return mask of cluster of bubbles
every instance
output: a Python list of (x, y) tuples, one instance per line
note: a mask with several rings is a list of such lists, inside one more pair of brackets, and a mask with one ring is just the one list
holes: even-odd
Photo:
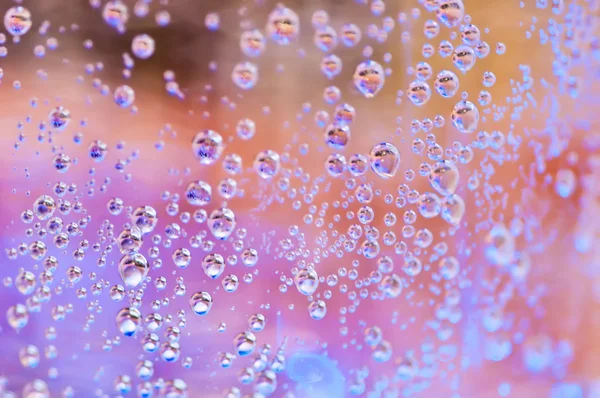
[[(58, 349), (54, 342), (61, 333), (69, 338), (78, 313), (87, 313), (79, 326), (87, 335), (101, 327), (101, 347), (109, 362), (92, 377), (97, 383), (110, 365), (119, 371), (109, 391), (86, 389), (82, 396), (194, 397), (215, 392), (184, 371), (176, 377), (162, 378), (163, 367), (179, 362), (183, 368), (233, 380), (222, 396), (229, 398), (283, 396), (411, 396), (438, 382), (454, 393), (460, 387), (449, 374), (469, 367), (468, 355), (461, 358), (453, 339), (460, 327), (483, 333), (483, 359), (495, 362), (505, 360), (519, 343), (525, 369), (538, 373), (551, 368), (563, 375), (571, 359), (569, 343), (545, 335), (509, 337), (514, 321), (507, 308), (517, 289), (526, 292), (534, 251), (527, 246), (540, 222), (520, 207), (506, 211), (508, 197), (518, 188), (518, 179), (505, 186), (493, 181), (506, 165), (518, 161), (520, 144), (536, 147), (533, 167), (561, 200), (581, 194), (583, 206), (597, 212), (599, 159), (589, 159), (590, 172), (585, 178), (576, 171), (577, 154), (569, 153), (568, 165), (549, 175), (545, 164), (568, 150), (568, 137), (558, 131), (546, 148), (513, 127), (527, 109), (536, 108), (530, 67), (521, 64), (522, 81), (502, 77), (513, 95), (499, 101), (491, 94), (501, 77), (479, 65), (492, 53), (487, 30), (475, 25), (462, 0), (419, 0), (419, 7), (392, 17), (384, 0), (358, 0), (356, 5), (377, 18), (378, 24), (335, 23), (325, 10), (315, 10), (310, 19), (281, 3), (250, 22), (246, 5), (239, 8), (241, 32), (235, 38), (235, 58), (225, 77), (236, 97), (220, 99), (232, 109), (264, 88), (271, 72), (264, 63), (265, 54), (298, 47), (308, 30), (314, 49), (298, 48), (300, 61), (324, 77), (323, 108), (305, 102), (295, 122), (286, 119), (282, 130), (263, 121), (270, 109), (196, 129), (178, 156), (195, 164), (183, 172), (168, 170), (178, 179), (177, 192), (161, 191), (164, 209), (132, 189), (107, 200), (97, 193), (118, 192), (112, 181), (115, 175), (129, 183), (137, 177), (127, 172), (140, 151), (120, 160), (100, 179), (100, 170), (113, 156), (113, 146), (100, 135), (89, 141), (83, 156), (60, 142), (73, 128), (71, 118), (86, 119), (64, 103), (52, 107), (47, 100), (37, 141), (52, 143), (51, 171), (63, 179), (56, 183), (35, 182), (35, 194), (21, 207), (20, 222), (26, 225), (25, 236), (14, 233), (6, 258), (19, 265), (2, 282), (20, 298), (4, 306), (9, 329), (1, 335), (18, 337), (18, 363), (27, 370), (50, 363), (47, 377), (25, 378), (21, 371), (0, 379), (0, 394), (11, 398), (19, 387), (24, 397), (47, 398), (60, 384), (62, 397), (78, 396), (76, 382), (59, 384)], [(554, 12), (540, 38), (551, 43), (557, 58), (552, 67), (560, 86), (576, 97), (578, 86), (569, 62), (584, 57), (573, 37), (587, 38), (581, 19), (594, 20), (597, 3), (566, 7), (562, 0), (536, 0), (536, 7)], [(131, 17), (146, 18), (154, 4), (140, 0), (132, 7), (122, 0), (90, 1), (110, 30), (127, 37), (123, 78), (132, 77), (135, 62), (152, 62), (165, 50), (158, 34), (127, 35)], [(391, 101), (409, 115), (426, 115), (422, 120), (397, 117), (397, 132), (382, 139), (372, 101), (386, 101), (395, 88), (391, 51), (380, 57), (369, 44), (352, 60), (345, 56), (366, 41), (413, 47), (417, 34), (425, 37), (417, 65), (407, 68), (408, 79)], [(344, 374), (342, 391), (318, 390), (335, 372), (317, 367), (301, 382), (299, 358), (307, 349), (327, 357), (330, 349)], [(137, 115), (135, 80), (111, 87), (94, 78), (92, 85), (119, 107)], [(19, 4), (5, 11), (4, 26), (15, 44), (24, 41), (34, 22), (30, 10)], [(302, 306), (300, 320), (308, 331), (332, 330), (339, 335), (327, 341), (310, 341), (286, 328), (286, 314)], [(245, 158), (231, 150), (241, 142), (250, 149), (257, 137), (285, 133), (292, 123), (299, 130), (282, 146), (274, 139)], [(578, 252), (590, 252), (596, 232), (581, 215), (575, 235)], [(212, 11), (205, 14), (203, 27), (210, 35), (229, 26), (228, 16)], [(42, 322), (46, 306), (51, 322), (44, 326), (45, 347), (37, 347), (24, 330)], [(167, 93), (184, 101), (190, 90), (179, 86), (171, 69), (164, 72)], [(394, 336), (421, 325), (424, 339), (409, 350), (406, 342)], [(275, 230), (269, 225), (285, 212), (302, 221)], [(317, 172), (302, 158), (315, 146), (322, 159)], [(55, 39), (34, 47), (34, 55), (41, 58), (59, 46)], [(157, 27), (171, 25), (171, 14), (162, 8), (154, 13)], [(86, 161), (93, 165), (83, 188), (74, 182)], [(461, 298), (474, 284), (482, 289), (481, 298), (467, 302)], [(600, 43), (594, 36), (585, 47), (600, 55)], [(390, 320), (376, 315), (390, 302), (393, 308)], [(88, 75), (103, 70), (101, 63), (82, 66)], [(473, 320), (464, 321), (465, 306), (477, 306)], [(14, 154), (26, 141), (21, 122)], [(535, 309), (542, 293), (537, 292), (526, 302)], [(504, 55), (507, 45), (497, 42), (494, 55)], [(474, 82), (483, 86), (474, 96), (466, 91)], [(129, 346), (133, 364), (116, 347)], [(500, 122), (510, 119), (510, 132), (501, 132)], [(163, 156), (164, 141), (158, 142), (154, 156)], [(43, 21), (39, 33), (43, 37), (52, 25)], [(314, 111), (314, 120), (304, 123), (303, 114)], [(75, 131), (73, 142), (83, 143), (83, 134)], [(492, 270), (494, 277), (483, 277), (479, 269)], [(177, 134), (169, 124), (160, 134)], [(360, 131), (367, 121), (375, 133)], [(447, 63), (435, 67), (434, 54)], [(222, 172), (226, 176), (215, 183), (212, 177)], [(246, 203), (261, 202), (249, 212)], [(535, 195), (530, 186), (522, 195)], [(92, 39), (83, 44), (93, 50)]]

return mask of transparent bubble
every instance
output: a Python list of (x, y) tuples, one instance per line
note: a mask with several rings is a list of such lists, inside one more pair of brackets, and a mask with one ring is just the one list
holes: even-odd
[(343, 155), (337, 154), (332, 154), (326, 159), (325, 163), (326, 169), (329, 175), (333, 177), (337, 177), (341, 175), (345, 171), (346, 167), (346, 159)]
[(119, 273), (124, 284), (131, 288), (136, 287), (142, 283), (148, 274), (149, 270), (149, 264), (145, 257), (139, 253), (132, 253), (124, 256), (120, 259), (118, 266)]
[(308, 309), (310, 317), (316, 320), (320, 320), (324, 318), (327, 312), (327, 307), (325, 302), (321, 300), (318, 300), (311, 302), (308, 307)]
[(431, 90), (429, 86), (425, 81), (418, 80), (411, 82), (406, 93), (408, 97), (414, 105), (421, 106), (427, 103), (431, 97)]
[(351, 124), (354, 120), (356, 116), (356, 112), (355, 108), (351, 105), (346, 103), (341, 104), (337, 105), (334, 111), (334, 119), (337, 125), (342, 125)]
[(266, 41), (263, 34), (257, 29), (253, 29), (245, 32), (241, 34), (240, 41), (240, 47), (242, 51), (246, 56), (253, 57), (257, 57), (261, 55), (264, 51), (266, 46)]
[(249, 318), (248, 322), (249, 326), (253, 333), (254, 332), (259, 332), (263, 330), (266, 325), (266, 319), (264, 315), (260, 314), (254, 314)]
[(70, 168), (72, 164), (72, 160), (71, 159), (68, 155), (61, 153), (62, 154), (57, 154), (53, 159), (53, 166), (55, 170), (61, 173), (66, 173)]
[(103, 18), (108, 24), (114, 27), (120, 27), (124, 26), (127, 22), (129, 18), (129, 13), (128, 8), (122, 1), (118, 0), (109, 0), (105, 5), (102, 12)]
[(460, 196), (456, 194), (452, 194), (445, 197), (442, 201), (442, 205), (441, 216), (444, 220), (453, 225), (458, 225), (461, 221), (466, 209), (465, 204), (463, 200)]
[(301, 269), (296, 275), (294, 279), (295, 284), (299, 292), (305, 295), (309, 296), (315, 293), (316, 289), (318, 288), (319, 282), (317, 273), (313, 270), (305, 269)]
[(240, 88), (246, 90), (253, 88), (256, 84), (258, 80), (258, 68), (255, 64), (248, 62), (241, 62), (236, 64), (232, 72), (232, 79), (235, 84)]
[(450, 28), (458, 26), (461, 22), (464, 16), (464, 5), (462, 0), (443, 0), (439, 2), (439, 4), (436, 13), (438, 19), (441, 23)]
[(249, 355), (253, 353), (256, 347), (256, 338), (254, 334), (250, 332), (246, 331), (238, 334), (234, 338), (233, 342), (234, 348), (236, 353), (241, 356), (245, 356)]
[(447, 98), (451, 97), (455, 95), (459, 88), (459, 80), (457, 75), (450, 71), (444, 70), (439, 72), (435, 79), (435, 88), (438, 93), (442, 96)]
[(475, 45), (479, 43), (481, 37), (481, 33), (479, 29), (476, 25), (470, 24), (461, 26), (461, 38), (464, 44), (471, 46)]
[(515, 252), (515, 239), (511, 232), (506, 228), (505, 224), (499, 223), (494, 225), (487, 235), (485, 240), (486, 244), (485, 255), (491, 263), (503, 266), (508, 265), (514, 260)]
[(427, 20), (424, 25), (424, 34), (426, 38), (431, 39), (437, 37), (440, 31), (440, 28), (439, 23), (433, 20)]
[(218, 278), (223, 272), (225, 268), (225, 261), (221, 255), (216, 253), (212, 253), (205, 256), (202, 262), (202, 268), (205, 274), (211, 278), (214, 279)]
[(338, 56), (334, 54), (329, 54), (331, 55), (324, 56), (321, 61), (320, 66), (321, 71), (327, 78), (331, 79), (339, 75), (342, 70), (343, 65), (342, 61)]
[(141, 312), (137, 309), (132, 307), (127, 307), (129, 308), (124, 308), (119, 311), (116, 316), (116, 323), (117, 327), (122, 334), (126, 336), (133, 336), (139, 331), (142, 321), (142, 316)]
[(478, 58), (482, 59), (488, 56), (491, 50), (490, 47), (488, 43), (484, 41), (480, 41), (475, 47), (475, 53)]
[(36, 216), (41, 220), (46, 220), (52, 217), (56, 209), (56, 203), (52, 197), (47, 195), (42, 195), (33, 203), (33, 211)]
[(355, 87), (367, 98), (372, 98), (381, 90), (385, 82), (385, 74), (381, 65), (375, 61), (367, 60), (359, 64), (356, 68), (353, 77)]
[(218, 13), (214, 12), (210, 13), (208, 13), (205, 17), (205, 22), (204, 20), (205, 25), (209, 30), (214, 31), (219, 29), (220, 25), (220, 17)]
[[(36, 379), (32, 381), (25, 384), (23, 388), (22, 395), (23, 398), (50, 398), (50, 391), (47, 385), (44, 381), (39, 379)], [(12, 398), (13, 396), (9, 393), (7, 393), (7, 398)]]
[[(380, 283), (380, 289), (382, 290), (386, 297), (390, 298), (394, 298), (398, 297), (401, 293), (403, 288), (402, 282), (399, 276), (395, 274), (387, 275), (383, 277)], [(376, 345), (376, 343), (372, 345)]]
[(147, 59), (151, 57), (154, 53), (155, 49), (155, 43), (154, 39), (150, 36), (146, 34), (141, 34), (135, 36), (132, 41), (131, 49), (133, 54), (138, 58), (143, 59)]
[(15, 280), (15, 286), (20, 293), (24, 295), (29, 295), (33, 293), (35, 289), (36, 285), (36, 280), (34, 274), (28, 271), (22, 270), (18, 275)]
[(341, 29), (341, 40), (343, 44), (347, 47), (353, 47), (361, 41), (362, 35), (360, 28), (354, 24), (345, 24)]
[(444, 40), (442, 41), (441, 41), (438, 47), (438, 52), (440, 56), (444, 58), (448, 57), (452, 55), (454, 51), (454, 47), (451, 42), (447, 41), (448, 40)]
[(326, 26), (329, 22), (330, 18), (329, 19), (329, 14), (324, 10), (317, 10), (312, 14), (311, 21), (314, 28), (321, 28)]
[(258, 260), (258, 254), (256, 250), (254, 249), (250, 248), (244, 250), (241, 255), (243, 264), (246, 266), (251, 267), (255, 266)]
[(274, 177), (279, 173), (280, 165), (280, 158), (279, 154), (271, 150), (266, 150), (258, 153), (255, 158), (253, 163), (254, 169), (260, 178), (269, 179)]
[(189, 304), (193, 312), (197, 315), (207, 315), (212, 307), (213, 301), (211, 295), (207, 292), (196, 292), (190, 297)]
[(188, 398), (188, 389), (187, 385), (183, 380), (179, 379), (175, 379), (173, 380), (169, 380), (164, 383), (161, 387), (159, 393), (159, 397), (172, 398)]
[(247, 140), (251, 139), (254, 135), (256, 131), (256, 125), (251, 119), (245, 118), (240, 120), (239, 120), (236, 126), (236, 132), (239, 138), (243, 140)]
[(366, 156), (359, 154), (355, 154), (349, 157), (348, 164), (348, 169), (353, 176), (359, 176), (365, 174), (368, 169), (368, 159)]
[(325, 52), (329, 52), (336, 48), (338, 44), (338, 40), (337, 33), (333, 28), (329, 26), (324, 26), (326, 27), (317, 28), (315, 32), (313, 40), (315, 45), (321, 50)]
[(429, 180), (431, 187), (435, 189), (440, 195), (445, 196), (452, 194), (456, 191), (460, 177), (458, 169), (453, 163), (446, 160), (441, 160), (435, 164), (429, 176)]
[(456, 47), (453, 53), (452, 59), (454, 64), (456, 68), (465, 73), (472, 69), (475, 64), (477, 57), (473, 48), (465, 45), (461, 45)]
[(62, 130), (66, 128), (71, 119), (70, 111), (60, 105), (49, 112), (48, 118), (49, 118), (50, 125), (54, 128), (58, 130)]
[(121, 85), (114, 90), (113, 97), (116, 104), (123, 108), (128, 108), (134, 103), (135, 99), (135, 91), (130, 87), (126, 85)]
[(400, 357), (396, 362), (396, 375), (402, 380), (410, 380), (414, 378), (418, 374), (419, 368), (418, 364), (415, 359), (411, 356), (405, 355), (407, 356)]
[(143, 242), (142, 233), (140, 229), (136, 227), (132, 228), (123, 230), (119, 235), (117, 239), (121, 253), (128, 254), (139, 251), (141, 247)]
[(156, 226), (158, 222), (157, 214), (154, 208), (150, 206), (143, 206), (138, 208), (132, 213), (131, 218), (132, 224), (136, 226), (143, 234), (147, 234), (153, 231)]
[(451, 255), (440, 260), (438, 265), (440, 273), (444, 279), (449, 280), (455, 278), (458, 274), (460, 270), (460, 265), (457, 259)]
[(400, 155), (398, 150), (392, 143), (383, 142), (375, 145), (371, 150), (369, 154), (369, 164), (372, 170), (378, 175), (383, 178), (391, 178), (395, 176), (400, 164)]
[(225, 199), (230, 199), (234, 197), (236, 195), (237, 191), (237, 184), (236, 180), (229, 178), (227, 178), (220, 181), (218, 187), (218, 191), (221, 196)]
[(5, 14), (4, 19), (4, 25), (6, 29), (11, 35), (16, 36), (21, 36), (27, 33), (30, 29), (32, 25), (31, 12), (30, 14), (29, 10), (21, 6), (16, 6), (8, 9)]
[[(364, 331), (364, 341), (368, 346), (373, 347), (377, 346), (383, 338), (383, 334), (381, 328), (377, 326), (373, 326), (371, 327), (367, 327)], [(401, 284), (399, 277), (396, 276), (397, 279), (394, 280), (393, 284), (399, 283)], [(384, 286), (382, 283), (382, 287)]]
[(432, 66), (425, 62), (419, 62), (416, 66), (415, 71), (415, 75), (417, 79), (425, 81), (430, 79), (433, 73), (433, 71)]
[(331, 148), (336, 149), (343, 149), (347, 145), (350, 140), (351, 136), (351, 132), (349, 126), (345, 125), (341, 125), (331, 124), (326, 128), (325, 133), (325, 141), (327, 145)]
[(435, 217), (440, 214), (441, 210), (441, 200), (436, 194), (432, 193), (425, 193), (419, 197), (417, 205), (419, 212), (423, 217), (427, 218), (431, 218)]
[(117, 215), (121, 214), (122, 211), (124, 207), (124, 205), (123, 201), (119, 198), (111, 198), (107, 203), (107, 208), (110, 213), (111, 214), (116, 216)]
[(212, 198), (212, 190), (211, 186), (207, 183), (201, 180), (197, 180), (190, 183), (187, 187), (185, 193), (186, 200), (192, 205), (197, 206), (204, 206), (210, 203)]
[(201, 164), (209, 165), (214, 163), (219, 159), (224, 148), (223, 144), (223, 140), (220, 134), (212, 130), (203, 130), (196, 135), (192, 142), (192, 149), (197, 159), (199, 159)]
[(239, 280), (237, 276), (235, 275), (229, 275), (224, 277), (222, 281), (222, 285), (225, 291), (228, 292), (235, 292), (239, 286)]
[(276, 391), (277, 385), (277, 378), (276, 373), (270, 370), (264, 370), (263, 372), (259, 373), (256, 377), (254, 389), (255, 391), (265, 397), (269, 397)]
[(103, 142), (99, 140), (92, 141), (88, 147), (88, 151), (90, 158), (97, 162), (100, 162), (104, 160), (108, 152), (108, 146)]
[(468, 101), (460, 101), (453, 107), (452, 114), (452, 120), (453, 124), (458, 131), (462, 133), (472, 133), (476, 131), (479, 123), (479, 112), (476, 106), (472, 102)]
[(482, 82), (485, 87), (491, 87), (495, 84), (496, 80), (496, 77), (494, 73), (490, 71), (486, 71), (483, 75)]
[(29, 314), (28, 310), (26, 306), (22, 304), (17, 304), (8, 308), (6, 315), (8, 324), (14, 329), (18, 331), (24, 328), (28, 324), (29, 318)]
[(269, 15), (266, 30), (268, 36), (278, 44), (283, 45), (288, 45), (298, 37), (299, 33), (299, 17), (294, 11), (282, 5), (278, 5)]
[(376, 362), (386, 362), (390, 360), (392, 356), (393, 352), (392, 345), (387, 341), (383, 340), (374, 348), (372, 356)]
[(219, 209), (215, 209), (210, 215), (207, 222), (209, 229), (215, 238), (222, 240), (227, 239), (231, 235), (234, 230), (236, 226), (236, 222), (235, 215), (233, 211), (227, 208), (221, 208)]
[(175, 342), (166, 342), (161, 345), (160, 350), (160, 355), (162, 359), (166, 362), (174, 362), (178, 360), (180, 355), (180, 347), (179, 343)]

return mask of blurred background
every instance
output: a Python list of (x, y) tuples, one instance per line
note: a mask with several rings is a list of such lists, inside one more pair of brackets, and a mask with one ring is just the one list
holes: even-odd
[[(22, 5), (31, 13), (32, 29), (15, 40), (5, 28), (0, 51), (2, 121), (0, 168), (2, 245), (7, 253), (0, 271), (4, 284), (0, 295), (7, 317), (1, 321), (3, 394), (8, 397), (102, 396), (277, 397), (600, 397), (598, 260), (599, 195), (598, 73), (597, 0), (458, 1), (298, 0), (279, 5), (273, 1), (66, 1), (2, 2), (3, 11)], [(158, 213), (157, 229), (145, 236), (142, 252), (152, 264), (147, 282), (116, 300), (110, 288), (119, 283), (117, 235), (131, 223), (129, 212), (141, 206), (152, 206)], [(456, 192), (465, 202), (464, 216), (458, 225), (420, 215), (415, 197), (434, 190), (421, 172), (440, 158), (457, 158), (460, 178)], [(375, 143), (394, 143), (402, 160), (394, 178), (384, 179), (370, 171), (360, 176), (328, 174), (326, 160), (331, 153), (368, 155)], [(115, 324), (116, 313), (138, 301), (142, 315), (160, 314), (163, 324), (154, 332), (165, 345), (168, 327), (180, 327), (180, 357), (171, 363), (164, 360), (164, 347), (151, 354), (141, 347), (152, 327), (146, 318), (135, 337), (123, 336)], [(475, 24), (490, 49), (477, 42), (476, 64), (465, 74), (437, 50), (443, 40), (460, 47), (466, 27), (446, 28), (434, 10), (454, 2), (464, 9), (463, 25)], [(185, 201), (186, 186), (195, 179), (208, 182), (214, 193), (206, 213), (225, 206), (235, 212), (237, 230), (227, 241), (214, 240), (205, 222), (183, 221), (199, 208)], [(65, 228), (75, 222), (68, 247), (58, 248), (45, 221), (22, 222), (23, 215), (40, 195), (53, 195), (59, 204), (68, 199), (74, 210), (61, 215)], [(326, 145), (318, 114), (326, 111), (332, 121), (338, 104), (348, 103), (356, 110), (349, 144), (337, 152)], [(375, 98), (365, 98), (352, 83), (356, 66), (369, 58), (386, 68), (385, 84)], [(195, 136), (209, 128), (223, 137), (223, 154), (213, 165), (201, 164), (191, 148)], [(480, 123), (476, 133), (462, 134), (452, 124), (452, 108), (462, 97), (479, 105)], [(423, 106), (414, 106), (406, 93), (420, 61), (431, 65), (431, 99)], [(257, 347), (248, 358), (235, 353), (234, 339), (257, 313), (266, 319), (264, 330), (256, 333)], [(270, 17), (283, 6), (293, 26), (297, 14), (298, 35), (287, 46), (268, 36)], [(362, 206), (354, 192), (361, 183), (370, 187), (374, 220), (362, 226), (361, 238), (348, 238)], [(383, 257), (391, 258), (404, 290), (396, 298), (385, 297), (377, 272)], [(281, 170), (274, 179), (260, 179), (252, 166), (257, 153), (269, 149), (281, 155)], [(246, 61), (256, 64), (259, 78), (250, 90), (242, 90), (231, 78), (236, 64)], [(446, 99), (435, 91), (433, 81), (440, 70), (453, 70), (460, 82), (456, 96)], [(294, 274), (309, 266), (321, 277), (317, 293), (307, 298), (294, 285)], [(241, 35), (256, 28), (264, 34), (265, 52), (249, 58), (240, 48)], [(213, 281), (202, 270), (202, 258), (215, 251), (228, 260), (224, 275)], [(379, 256), (368, 258), (357, 249), (346, 249), (345, 241), (365, 242), (367, 234), (381, 235)], [(337, 46), (327, 53), (315, 46), (315, 31), (320, 23), (338, 32)], [(199, 317), (189, 310), (189, 297), (200, 290), (214, 297), (209, 315)], [(141, 34), (152, 36), (156, 51), (146, 60), (132, 54), (132, 39)], [(63, 130), (50, 127), (48, 114), (57, 106), (67, 108), (72, 119)], [(326, 54), (335, 54), (343, 64), (339, 75), (328, 79), (320, 68)], [(112, 93), (123, 84), (135, 90), (133, 107), (118, 107)], [(442, 278), (438, 263), (450, 255), (461, 264), (456, 277)], [(189, 248), (193, 258), (188, 268), (175, 268), (171, 255), (179, 248)], [(245, 117), (255, 122), (256, 132), (250, 140), (241, 139), (235, 126)], [(96, 139), (107, 144), (107, 157), (99, 163), (89, 157), (89, 145)], [(362, 39), (351, 48), (341, 42), (347, 24), (357, 25)], [(28, 325), (16, 329), (10, 322), (17, 304), (27, 306)], [(325, 301), (328, 313), (320, 320), (311, 319), (308, 308), (316, 299)], [(238, 192), (229, 199), (217, 193), (225, 178), (234, 178)], [(251, 248), (260, 257), (254, 268), (232, 258)], [(236, 293), (225, 292), (220, 280), (233, 273), (241, 282)], [(108, 6), (120, 10), (121, 26), (110, 26), (105, 13)], [(65, 174), (56, 171), (56, 155), (67, 154), (72, 163)], [(107, 212), (108, 201), (120, 197), (126, 209), (117, 216)], [(22, 272), (33, 272), (36, 288), (23, 294)], [(419, 247), (411, 229), (434, 236), (433, 244)], [(407, 251), (421, 259), (422, 269), (411, 274)], [(154, 372), (147, 380), (138, 375), (145, 360), (153, 362)], [(240, 172), (231, 175), (223, 164), (241, 158)], [(53, 194), (59, 181), (72, 187), (65, 198)], [(31, 244), (44, 241), (48, 251), (37, 257)], [(83, 271), (79, 282), (68, 277), (72, 265)], [(491, 71), (497, 83), (488, 88), (481, 79)], [(340, 100), (328, 103), (333, 87), (339, 88)], [(47, 258), (52, 255), (60, 264), (48, 272)], [(428, 122), (442, 118), (446, 121), (426, 132)], [(155, 288), (159, 277), (165, 277), (166, 290)]]

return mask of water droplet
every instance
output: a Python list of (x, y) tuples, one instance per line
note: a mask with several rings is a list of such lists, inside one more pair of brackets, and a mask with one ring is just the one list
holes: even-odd
[(438, 19), (441, 23), (450, 28), (458, 26), (461, 22), (464, 16), (464, 5), (462, 0), (446, 0), (440, 2), (438, 8), (436, 12)]
[(261, 55), (264, 51), (266, 46), (266, 41), (263, 34), (257, 29), (252, 30), (242, 33), (240, 40), (240, 47), (242, 51), (246, 56), (253, 57), (257, 57)]
[(453, 124), (458, 131), (462, 133), (472, 133), (477, 130), (478, 125), (479, 121), (479, 112), (476, 106), (472, 102), (468, 101), (459, 101), (454, 107), (452, 111), (452, 120)]
[(28, 32), (32, 25), (31, 12), (30, 14), (29, 10), (21, 6), (16, 6), (8, 9), (5, 14), (4, 19), (4, 25), (6, 29), (11, 35), (16, 36), (22, 36)]
[(383, 142), (375, 145), (371, 150), (369, 156), (369, 163), (372, 170), (381, 177), (386, 178), (391, 178), (395, 176), (400, 164), (400, 155), (398, 150), (392, 143)]
[(209, 293), (205, 292), (195, 292), (190, 298), (189, 302), (191, 310), (197, 315), (207, 315), (212, 307), (213, 302), (212, 298)]
[(324, 318), (327, 312), (327, 307), (325, 302), (321, 300), (318, 300), (311, 302), (308, 307), (310, 317), (316, 320), (320, 320)]
[(441, 160), (435, 164), (429, 176), (429, 180), (430, 184), (440, 195), (445, 196), (455, 193), (459, 180), (459, 172), (457, 167), (452, 162), (445, 160)]
[(137, 57), (141, 59), (146, 59), (150, 58), (153, 54), (155, 50), (155, 43), (154, 39), (150, 36), (146, 34), (141, 34), (135, 36), (132, 41), (131, 49), (133, 54)]
[(435, 87), (437, 92), (442, 96), (447, 98), (451, 97), (455, 95), (459, 88), (459, 80), (457, 76), (452, 71), (444, 70), (439, 72), (435, 80)]
[(477, 59), (475, 52), (471, 47), (465, 45), (460, 45), (454, 50), (452, 59), (455, 66), (461, 71), (465, 73), (472, 69)]
[(33, 203), (33, 211), (36, 216), (41, 220), (46, 220), (52, 217), (56, 209), (56, 204), (53, 198), (47, 195), (42, 195)]
[(441, 216), (444, 220), (453, 225), (459, 225), (461, 221), (465, 211), (465, 204), (463, 200), (460, 196), (456, 194), (452, 194), (445, 197), (442, 201), (442, 205)]
[(246, 356), (252, 354), (256, 346), (256, 338), (254, 334), (250, 332), (246, 331), (236, 335), (233, 341), (235, 351), (238, 355), (242, 356)]
[(227, 208), (221, 208), (219, 209), (215, 209), (210, 215), (207, 222), (209, 229), (215, 238), (222, 240), (227, 239), (231, 235), (234, 230), (236, 226), (236, 222), (235, 215), (233, 211)]
[(203, 130), (196, 135), (192, 143), (193, 152), (200, 161), (201, 164), (209, 165), (212, 164), (218, 160), (223, 150), (223, 141), (220, 134), (212, 130)]
[(265, 179), (269, 179), (274, 177), (279, 173), (280, 165), (280, 158), (279, 154), (271, 150), (266, 150), (258, 153), (253, 163), (254, 168), (257, 173), (261, 178)]
[(212, 190), (211, 186), (207, 183), (201, 180), (197, 180), (190, 183), (187, 187), (185, 192), (185, 196), (187, 200), (191, 205), (198, 206), (204, 206), (210, 203), (212, 198)]
[(62, 130), (66, 128), (71, 119), (70, 113), (65, 107), (59, 106), (49, 112), (48, 118), (51, 126), (58, 130)]
[(216, 253), (212, 253), (214, 254), (209, 254), (203, 259), (202, 263), (202, 267), (206, 275), (213, 279), (218, 278), (223, 272), (225, 268), (225, 261), (221, 255)]
[(494, 225), (486, 237), (486, 248), (485, 253), (488, 260), (494, 264), (504, 266), (509, 264), (514, 260), (515, 252), (515, 239), (514, 237), (504, 224), (499, 223)]
[(294, 279), (295, 284), (299, 292), (305, 295), (309, 296), (313, 294), (316, 290), (319, 284), (318, 275), (314, 270), (302, 269), (296, 275)]
[(137, 309), (132, 307), (127, 307), (129, 308), (124, 308), (119, 311), (116, 316), (116, 323), (117, 327), (123, 335), (128, 336), (134, 336), (140, 328), (142, 321), (142, 316), (141, 312)]
[(136, 287), (142, 283), (148, 274), (149, 270), (149, 265), (145, 257), (139, 253), (131, 253), (123, 256), (120, 260), (118, 266), (119, 273), (123, 282), (129, 287)]
[(421, 106), (427, 103), (431, 97), (431, 90), (429, 86), (425, 81), (417, 80), (410, 83), (407, 93), (408, 97), (414, 105)]
[(127, 108), (131, 106), (135, 100), (135, 91), (130, 87), (126, 85), (121, 85), (114, 90), (113, 97), (116, 104), (123, 108)]
[(258, 80), (258, 68), (255, 64), (248, 62), (242, 62), (237, 64), (236, 64), (232, 72), (232, 79), (235, 84), (240, 88), (246, 90), (253, 88), (256, 84)]
[(436, 194), (432, 193), (425, 193), (419, 197), (418, 203), (418, 208), (421, 215), (426, 218), (431, 218), (435, 217), (440, 214), (441, 208), (441, 200)]
[(288, 45), (299, 36), (299, 17), (295, 12), (288, 8), (281, 5), (279, 5), (269, 14), (266, 29), (267, 35), (278, 44), (283, 45)]
[(138, 208), (132, 213), (131, 218), (132, 223), (144, 234), (147, 234), (153, 231), (156, 226), (158, 222), (157, 214), (154, 208), (150, 206), (143, 206)]
[(367, 98), (373, 98), (382, 88), (385, 81), (385, 74), (381, 65), (374, 61), (368, 60), (362, 62), (356, 67), (353, 78), (354, 83), (357, 89)]

